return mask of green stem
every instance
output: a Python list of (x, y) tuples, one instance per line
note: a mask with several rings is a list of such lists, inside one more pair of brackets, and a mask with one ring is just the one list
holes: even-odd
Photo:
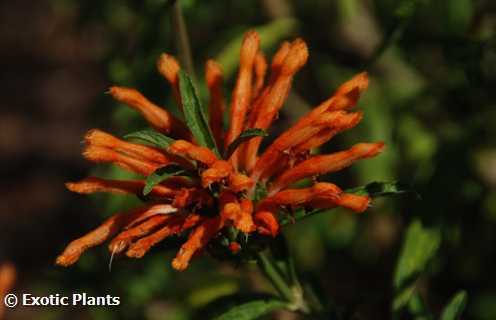
[(179, 59), (182, 66), (194, 81), (196, 79), (194, 69), (194, 67), (189, 39), (186, 25), (182, 11), (180, 0), (172, 0), (172, 25), (176, 39), (175, 43), (176, 43), (178, 54)]
[(412, 2), (405, 4), (401, 4), (397, 11), (399, 12), (401, 11), (399, 19), (392, 28), (388, 31), (380, 45), (376, 48), (370, 57), (365, 64), (364, 68), (368, 69), (374, 65), (380, 57), (384, 54), (386, 50), (398, 41), (402, 36), (404, 32), (413, 19), (414, 14), (418, 7), (420, 1), (413, 0)]
[(402, 20), (394, 27), (391, 30), (385, 37), (381, 43), (375, 50), (371, 56), (366, 63), (364, 69), (368, 69), (374, 65), (377, 60), (381, 57), (388, 48), (392, 45), (401, 37), (409, 22), (409, 20)]
[[(296, 311), (305, 314), (310, 314), (311, 312), (310, 308), (303, 295), (303, 291), (297, 279), (294, 284), (287, 283), (282, 273), (276, 265), (274, 260), (268, 257), (263, 252), (257, 252), (257, 263), (263, 274), (267, 277), (281, 297), (290, 303), (289, 310)], [(292, 275), (296, 277), (296, 272)]]
[(278, 271), (272, 260), (267, 257), (263, 252), (257, 252), (257, 263), (262, 272), (269, 280), (272, 284), (276, 290), (283, 298), (289, 302), (294, 302), (294, 297), (293, 293), (291, 289), (282, 276)]

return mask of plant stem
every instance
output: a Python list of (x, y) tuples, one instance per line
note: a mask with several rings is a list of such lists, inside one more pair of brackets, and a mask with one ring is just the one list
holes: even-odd
[(194, 80), (196, 80), (189, 38), (186, 25), (182, 11), (180, 0), (172, 0), (172, 25), (176, 39), (175, 43), (176, 43), (178, 53), (178, 57), (182, 66), (190, 76)]
[(411, 0), (413, 1), (401, 3), (397, 9), (396, 8), (396, 12), (398, 19), (392, 28), (388, 31), (380, 45), (376, 48), (370, 57), (365, 64), (365, 69), (372, 67), (388, 48), (398, 41), (402, 36), (404, 32), (413, 19), (414, 14), (420, 5), (421, 1), (417, 0)]
[(276, 266), (274, 265), (272, 260), (267, 257), (263, 252), (257, 252), (257, 263), (262, 272), (270, 281), (274, 287), (283, 298), (292, 303), (294, 299), (293, 293), (291, 289), (282, 276), (277, 270)]
[(364, 67), (366, 70), (373, 66), (378, 59), (383, 55), (385, 51), (401, 37), (404, 31), (408, 25), (410, 20), (405, 19), (397, 23), (387, 34), (384, 39), (379, 46), (375, 49), (373, 53), (367, 61)]
[[(275, 264), (274, 260), (268, 257), (262, 252), (257, 252), (257, 263), (263, 274), (267, 277), (281, 297), (290, 303), (289, 310), (300, 312), (304, 314), (309, 314), (311, 311), (303, 295), (303, 291), (297, 280), (296, 280), (294, 285), (288, 284), (286, 280)], [(295, 272), (292, 276), (296, 276)]]

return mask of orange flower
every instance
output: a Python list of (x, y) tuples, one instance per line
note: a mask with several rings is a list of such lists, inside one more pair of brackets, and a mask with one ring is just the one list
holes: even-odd
[(2, 302), (0, 305), (0, 319), (4, 319), (5, 308), (5, 304), (3, 302), (5, 297), (14, 286), (16, 279), (16, 269), (14, 265), (8, 262), (3, 262), (5, 263), (0, 264), (0, 298)]
[[(96, 129), (89, 131), (85, 138), (86, 147), (83, 154), (89, 161), (115, 164), (124, 169), (149, 178), (130, 180), (109, 180), (93, 177), (65, 184), (69, 190), (84, 194), (103, 192), (137, 195), (146, 202), (144, 206), (124, 213), (114, 214), (93, 231), (70, 243), (57, 259), (57, 264), (67, 266), (75, 263), (87, 249), (111, 239), (109, 249), (114, 255), (123, 253), (129, 257), (141, 258), (156, 244), (172, 236), (187, 236), (171, 265), (176, 269), (184, 270), (198, 253), (210, 249), (209, 243), (220, 244), (229, 255), (242, 255), (253, 237), (274, 237), (280, 232), (279, 217), (291, 208), (333, 208), (339, 206), (361, 213), (369, 207), (370, 197), (343, 192), (337, 185), (329, 183), (317, 183), (307, 188), (289, 188), (297, 181), (340, 170), (358, 160), (375, 156), (383, 150), (384, 143), (360, 143), (347, 150), (326, 155), (309, 156), (311, 150), (327, 142), (334, 136), (357, 125), (363, 117), (362, 113), (347, 110), (357, 104), (360, 94), (369, 86), (366, 72), (359, 74), (338, 88), (335, 94), (308, 113), (277, 138), (258, 156), (262, 138), (258, 136), (236, 143), (238, 137), (248, 129), (269, 129), (283, 105), (291, 87), (292, 79), (308, 60), (308, 47), (302, 39), (283, 43), (270, 62), (270, 75), (266, 81), (268, 63), (260, 48), (260, 40), (257, 32), (251, 31), (245, 35), (241, 46), (239, 71), (231, 99), (229, 127), (224, 133), (223, 116), (226, 102), (222, 93), (223, 78), (221, 66), (212, 60), (208, 60), (205, 67), (206, 82), (210, 93), (209, 110), (209, 124), (213, 139), (221, 149), (232, 152), (222, 159), (217, 151), (198, 144), (184, 122), (148, 100), (135, 89), (112, 87), (109, 92), (115, 99), (128, 105), (142, 114), (152, 128), (172, 138), (167, 144), (151, 146), (128, 142)], [(163, 53), (157, 64), (159, 71), (171, 84), (176, 100), (182, 108), (188, 108), (187, 96), (182, 95), (181, 67), (174, 57)], [(173, 165), (181, 167), (176, 176), (165, 176), (164, 181), (149, 180), (157, 178), (158, 171)], [(146, 197), (141, 196), (147, 187)]]

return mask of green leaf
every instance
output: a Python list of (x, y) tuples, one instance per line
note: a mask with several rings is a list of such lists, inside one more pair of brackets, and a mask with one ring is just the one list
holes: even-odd
[(422, 296), (417, 292), (409, 299), (408, 305), (408, 309), (412, 317), (412, 319), (419, 320), (433, 320), (433, 317), (431, 312), (425, 302)]
[(239, 146), (241, 144), (255, 137), (265, 137), (269, 135), (262, 129), (254, 128), (250, 129), (248, 129), (241, 133), (228, 147), (225, 153), (225, 159), (228, 159), (234, 152)]
[(153, 146), (166, 149), (175, 142), (175, 140), (160, 133), (150, 129), (146, 129), (144, 130), (138, 131), (125, 135), (124, 138), (127, 139), (139, 140)]
[(257, 183), (255, 187), (255, 190), (253, 199), (256, 203), (257, 202), (267, 197), (268, 191), (265, 185), (266, 184), (258, 183)]
[(455, 320), (460, 319), (463, 312), (466, 306), (467, 294), (464, 290), (458, 292), (444, 309), (441, 316), (440, 320)]
[(153, 173), (147, 177), (143, 191), (143, 195), (146, 196), (152, 191), (153, 187), (169, 178), (169, 177), (181, 175), (186, 173), (186, 170), (180, 166), (175, 164), (172, 164), (159, 168)]
[(234, 307), (229, 310), (225, 313), (215, 318), (215, 320), (249, 320), (256, 319), (275, 310), (287, 308), (288, 304), (280, 299), (274, 298), (268, 298), (266, 299), (256, 300), (245, 303)]
[(398, 182), (372, 182), (362, 186), (355, 188), (344, 190), (348, 193), (353, 193), (361, 195), (367, 195), (371, 197), (376, 197), (392, 195), (396, 194), (413, 193), (417, 194), (415, 191), (405, 185)]
[(440, 245), (441, 239), (439, 230), (424, 227), (419, 221), (413, 221), (407, 229), (406, 235), (394, 275), (394, 283), (395, 297), (393, 303), (393, 310), (397, 311), (407, 304), (415, 290), (415, 283), (421, 273), (424, 271), (428, 264), (435, 255)]
[(197, 143), (212, 150), (220, 157), (214, 138), (208, 123), (208, 119), (201, 105), (195, 88), (189, 76), (184, 71), (180, 70), (179, 73), (179, 85), (180, 91), (186, 123), (193, 135)]

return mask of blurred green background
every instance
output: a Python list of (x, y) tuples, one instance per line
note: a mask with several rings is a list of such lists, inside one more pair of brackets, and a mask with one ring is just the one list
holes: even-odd
[[(440, 246), (416, 282), (418, 292), (436, 316), (457, 290), (466, 289), (469, 299), (463, 319), (496, 319), (496, 171), (496, 2), (489, 0), (400, 0), (363, 1), (357, 0), (305, 0), (213, 1), (181, 0), (190, 37), (197, 77), (202, 80), (204, 60), (215, 56), (225, 69), (229, 93), (236, 73), (239, 43), (243, 32), (254, 27), (260, 32), (265, 53), (270, 56), (282, 40), (303, 37), (310, 48), (310, 60), (295, 79), (293, 90), (271, 134), (272, 138), (312, 107), (331, 95), (338, 85), (359, 71), (367, 70), (372, 80), (358, 107), (366, 113), (360, 126), (336, 138), (321, 151), (341, 150), (356, 142), (383, 140), (388, 145), (384, 154), (327, 178), (345, 189), (377, 180), (398, 180), (411, 186), (421, 196), (406, 195), (378, 199), (370, 210), (361, 216), (337, 210), (285, 227), (285, 233), (302, 276), (319, 285), (321, 293), (342, 309), (348, 319), (388, 319), (393, 298), (393, 276), (408, 224), (417, 219), (440, 235)], [(272, 290), (253, 266), (233, 266), (205, 258), (197, 259), (187, 271), (179, 273), (169, 267), (174, 251), (160, 245), (141, 260), (118, 259), (108, 272), (109, 255), (105, 245), (88, 253), (73, 268), (63, 269), (52, 265), (55, 257), (69, 241), (98, 225), (104, 216), (136, 204), (138, 199), (105, 196), (85, 197), (68, 193), (62, 183), (79, 179), (91, 173), (107, 176), (123, 176), (121, 171), (100, 165), (97, 169), (82, 160), (80, 141), (87, 130), (96, 126), (120, 135), (146, 126), (130, 109), (113, 102), (104, 92), (112, 84), (135, 87), (156, 102), (175, 109), (171, 89), (154, 68), (160, 52), (178, 53), (167, 0), (130, 1), (20, 0), (0, 3), (1, 86), (3, 90), (0, 115), (1, 192), (0, 215), (0, 260), (14, 261), (20, 275), (14, 292), (39, 294), (86, 292), (93, 295), (120, 295), (120, 307), (41, 308), (19, 308), (7, 311), (7, 319), (154, 319), (171, 320), (205, 319), (209, 302), (231, 293)], [(293, 314), (278, 312), (266, 319), (299, 319)], [(400, 319), (414, 319), (410, 312), (403, 312)]]

